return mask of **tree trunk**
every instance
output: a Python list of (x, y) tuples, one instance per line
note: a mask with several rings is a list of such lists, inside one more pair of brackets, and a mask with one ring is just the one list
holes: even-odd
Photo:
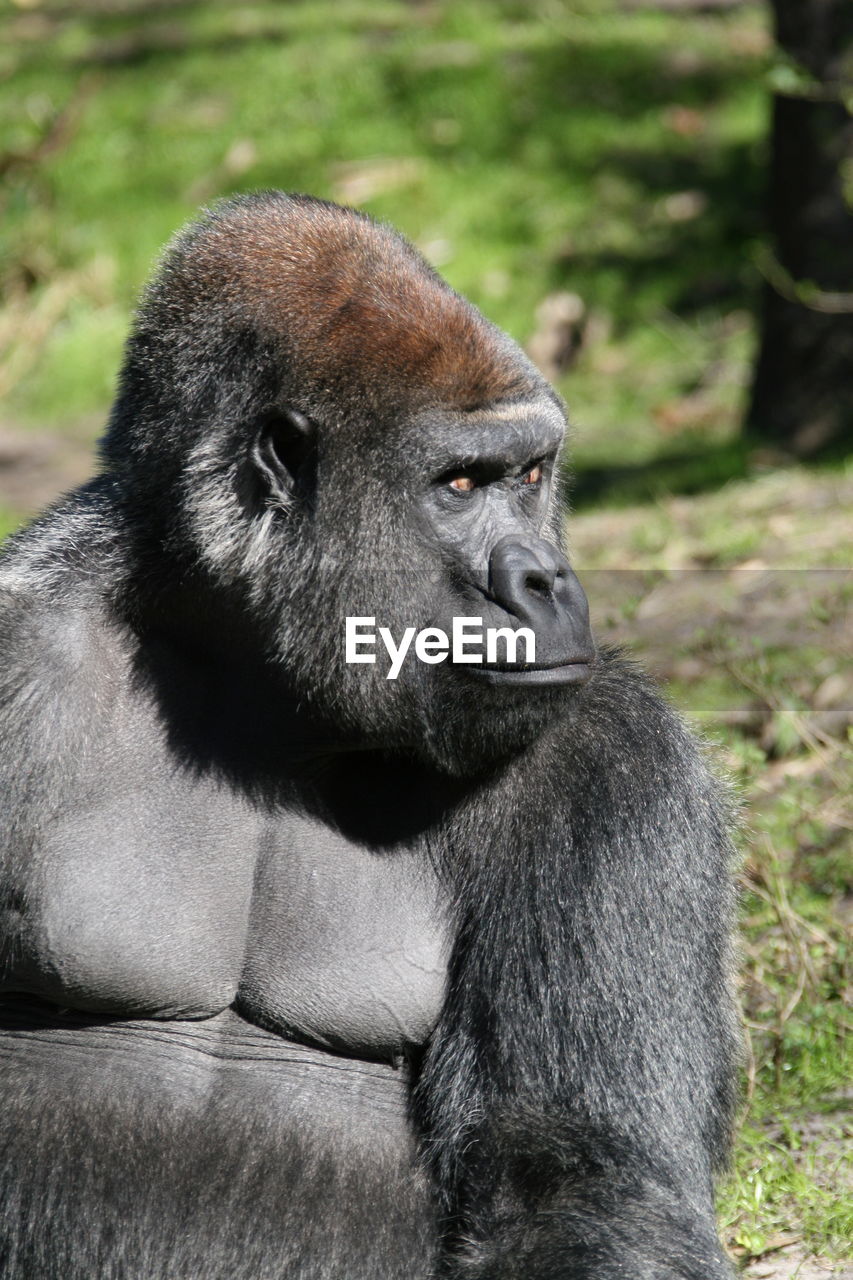
[(754, 436), (803, 457), (853, 443), (853, 119), (848, 108), (853, 97), (853, 3), (849, 0), (773, 0), (778, 45), (798, 69), (790, 73), (791, 88), (777, 91), (773, 103), (768, 217), (770, 248), (766, 258), (761, 343), (756, 365), (747, 425)]

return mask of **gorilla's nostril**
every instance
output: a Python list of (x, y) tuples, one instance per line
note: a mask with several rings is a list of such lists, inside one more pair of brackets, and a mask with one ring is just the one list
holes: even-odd
[(527, 572), (524, 578), (524, 587), (530, 593), (544, 599), (550, 598), (554, 582), (554, 574), (544, 570), (538, 569)]

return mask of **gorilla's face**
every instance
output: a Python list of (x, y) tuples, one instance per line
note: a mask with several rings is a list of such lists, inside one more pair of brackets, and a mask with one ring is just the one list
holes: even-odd
[[(413, 753), (455, 773), (473, 771), (526, 746), (587, 679), (595, 656), (584, 593), (560, 548), (554, 472), (565, 424), (555, 401), (544, 397), (463, 414), (432, 410), (384, 432), (339, 432), (325, 439), (322, 424), (290, 409), (262, 426), (253, 454), (261, 481), (289, 507), (299, 507), (298, 553), (288, 555), (286, 599), (278, 611), (276, 648), (298, 694), (349, 735)], [(466, 638), (453, 649), (459, 619), (468, 619)], [(506, 633), (522, 630), (518, 641), (508, 643)]]
[[(150, 542), (147, 558), (183, 597), (184, 616), (196, 608), (189, 583), (201, 580), (208, 628), (218, 616), (234, 661), (250, 660), (258, 632), (298, 702), (341, 739), (424, 755), (445, 769), (468, 772), (526, 745), (587, 678), (594, 654), (583, 593), (561, 551), (552, 477), (565, 423), (557, 398), (517, 346), (446, 285), (403, 237), (360, 214), (305, 197), (267, 193), (226, 203), (177, 239), (140, 309), (103, 451), (108, 471), (128, 504), (136, 536)], [(478, 654), (442, 654), (438, 633), (453, 639), (455, 618), (480, 619), (483, 632), (521, 631), (514, 653), (501, 636)], [(377, 634), (372, 663), (346, 661), (346, 619), (373, 619)], [(408, 640), (408, 652), (391, 680), (384, 633), (396, 648)]]

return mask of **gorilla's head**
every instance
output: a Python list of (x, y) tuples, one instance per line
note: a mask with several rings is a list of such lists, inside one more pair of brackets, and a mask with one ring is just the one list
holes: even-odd
[[(291, 692), (342, 739), (414, 754), (454, 773), (476, 770), (528, 744), (585, 680), (594, 658), (585, 598), (561, 550), (554, 468), (566, 425), (560, 401), (515, 344), (448, 287), (403, 237), (357, 212), (305, 197), (272, 193), (227, 201), (174, 241), (140, 308), (103, 450), (106, 468), (144, 548), (149, 578), (204, 593), (208, 618), (213, 601), (245, 621), (236, 664), (262, 652)], [(501, 638), (481, 663), (422, 660), (411, 646), (395, 680), (387, 678), (390, 661), (378, 637), (374, 663), (345, 661), (346, 618), (375, 619), (361, 630), (387, 628), (397, 646), (408, 629), (440, 628), (450, 636), (457, 617), (481, 618), (484, 628), (527, 628), (536, 637), (533, 662), (523, 642), (514, 657)], [(435, 656), (440, 646), (433, 635), (420, 653)]]

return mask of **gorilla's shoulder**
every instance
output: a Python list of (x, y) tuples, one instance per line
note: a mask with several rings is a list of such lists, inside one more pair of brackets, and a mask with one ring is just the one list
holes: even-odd
[(579, 693), (576, 704), (560, 722), (548, 745), (555, 768), (576, 786), (582, 778), (592, 787), (597, 779), (639, 798), (693, 793), (709, 799), (715, 795), (724, 796), (726, 788), (716, 778), (703, 743), (664, 696), (655, 681), (619, 649), (601, 649), (589, 683)]
[(620, 648), (601, 647), (590, 680), (580, 694), (582, 721), (606, 739), (615, 734), (622, 744), (640, 734), (644, 736), (672, 733), (690, 737), (680, 717), (666, 699), (656, 681)]
[(41, 605), (53, 611), (66, 606), (72, 609), (84, 601), (91, 603), (107, 583), (118, 554), (119, 540), (118, 522), (107, 481), (98, 478), (59, 499), (29, 524), (10, 536), (0, 548), (0, 590), (4, 615), (37, 612)]
[(105, 603), (110, 577), (110, 542), (99, 503), (83, 489), (59, 502), (30, 525), (11, 537), (0, 552), (0, 680), (0, 717), (6, 730), (16, 718), (32, 724), (57, 701), (68, 703), (85, 667), (103, 663), (103, 652), (109, 629), (105, 624)]
[(0, 715), (10, 699), (25, 697), (29, 700), (32, 682), (60, 687), (76, 670), (84, 652), (88, 620), (86, 610), (68, 599), (60, 601), (42, 595), (36, 586), (9, 585), (4, 579), (5, 574), (0, 571), (0, 646), (4, 659), (0, 673)]

